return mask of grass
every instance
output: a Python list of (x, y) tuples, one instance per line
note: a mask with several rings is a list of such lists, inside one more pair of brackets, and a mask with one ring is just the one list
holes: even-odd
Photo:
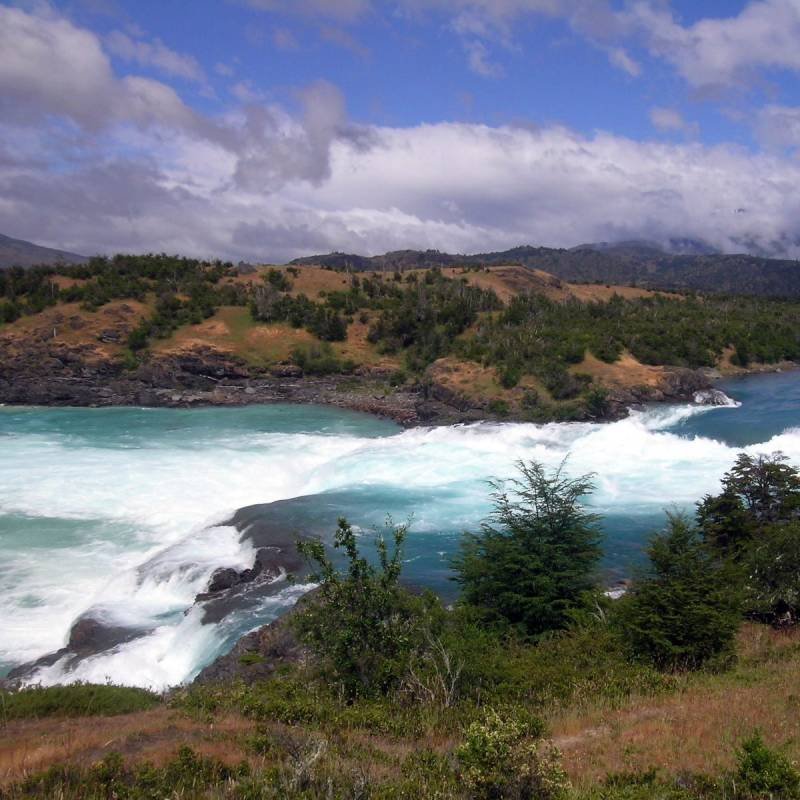
[(155, 344), (153, 348), (156, 353), (171, 353), (203, 346), (214, 347), (235, 355), (256, 366), (264, 367), (289, 359), (293, 349), (298, 346), (307, 345), (317, 340), (303, 329), (295, 329), (284, 323), (266, 325), (254, 322), (247, 307), (222, 307), (210, 318), (199, 324), (184, 327), (175, 332), (170, 338)]
[(768, 744), (785, 748), (791, 759), (800, 761), (800, 693), (797, 687), (797, 676), (800, 665), (800, 631), (776, 631), (764, 626), (748, 624), (740, 632), (738, 645), (739, 661), (732, 670), (718, 674), (705, 672), (676, 677), (675, 691), (663, 696), (634, 696), (624, 704), (616, 705), (600, 700), (580, 708), (567, 709), (551, 716), (549, 720), (555, 741), (564, 752), (566, 768), (576, 785), (589, 785), (610, 774), (626, 771), (644, 771), (652, 767), (673, 775), (681, 770), (714, 774), (731, 767), (738, 742), (756, 730), (761, 730)]
[(37, 719), (55, 716), (73, 717), (102, 716), (125, 714), (152, 709), (161, 702), (159, 696), (142, 689), (111, 685), (74, 684), (65, 686), (33, 687), (12, 692), (0, 690), (0, 725), (12, 720)]
[[(176, 694), (168, 707), (146, 693), (116, 694), (120, 687), (64, 687), (63, 693), (49, 689), (29, 691), (23, 704), (29, 711), (8, 721), (0, 737), (0, 796), (3, 800), (60, 797), (66, 800), (93, 798), (272, 798), (465, 798), (456, 753), (466, 727), (483, 713), (472, 701), (447, 710), (385, 698), (344, 704), (335, 693), (288, 669), (278, 681), (247, 686), (198, 687)], [(507, 682), (484, 700), (494, 707), (504, 696), (514, 714), (540, 715), (559, 749), (573, 788), (563, 800), (766, 800), (768, 795), (731, 786), (743, 740), (759, 728), (772, 751), (789, 763), (800, 759), (800, 702), (795, 682), (800, 666), (800, 631), (781, 632), (747, 623), (738, 638), (738, 662), (729, 672), (659, 675), (623, 661), (602, 637), (589, 632), (557, 639), (529, 652), (484, 652), (485, 670), (504, 659)], [(87, 713), (110, 713), (115, 697), (145, 703), (147, 708), (118, 717), (82, 716)], [(49, 701), (33, 714), (33, 697)]]

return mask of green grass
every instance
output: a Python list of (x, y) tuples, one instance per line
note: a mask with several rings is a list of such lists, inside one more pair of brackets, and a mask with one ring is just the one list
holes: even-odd
[(14, 720), (53, 717), (72, 717), (96, 715), (109, 716), (148, 710), (158, 705), (161, 701), (158, 695), (137, 688), (109, 685), (76, 684), (66, 686), (36, 687), (13, 691), (0, 691), (0, 724)]

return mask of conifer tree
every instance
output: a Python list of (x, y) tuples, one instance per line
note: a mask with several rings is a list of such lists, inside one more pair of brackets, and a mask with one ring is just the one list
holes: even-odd
[(683, 515), (669, 515), (666, 531), (654, 537), (648, 549), (649, 567), (646, 573), (636, 581), (629, 595), (621, 601), (618, 616), (635, 653), (663, 669), (693, 669), (731, 652), (741, 615), (736, 581), (732, 581), (725, 563), (717, 560), (702, 540), (699, 532)]
[(456, 581), (461, 585), (463, 602), (478, 609), (488, 621), (509, 625), (526, 635), (536, 637), (548, 631), (563, 629), (569, 624), (572, 613), (585, 604), (587, 593), (594, 587), (594, 572), (600, 556), (598, 519), (583, 508), (580, 500), (594, 489), (589, 475), (573, 479), (566, 477), (562, 466), (550, 475), (541, 464), (518, 462), (521, 477), (510, 482), (510, 493), (499, 483), (494, 484), (494, 513), (478, 534), (466, 534), (459, 557), (455, 559)]

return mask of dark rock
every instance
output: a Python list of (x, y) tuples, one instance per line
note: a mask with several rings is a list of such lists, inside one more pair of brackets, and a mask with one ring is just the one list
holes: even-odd
[(220, 657), (202, 670), (195, 679), (194, 683), (203, 685), (234, 681), (241, 681), (251, 683), (271, 678), (284, 665), (305, 663), (309, 657), (309, 650), (299, 642), (293, 627), (293, 620), (296, 615), (313, 597), (315, 593), (311, 592), (299, 600), (297, 604), (278, 619), (240, 638), (229, 653)]
[(278, 364), (270, 368), (270, 374), (279, 378), (291, 378), (295, 379), (303, 377), (303, 371), (299, 366), (291, 364)]

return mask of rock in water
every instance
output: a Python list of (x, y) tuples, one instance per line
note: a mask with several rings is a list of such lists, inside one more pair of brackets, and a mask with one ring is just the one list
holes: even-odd
[(695, 392), (693, 399), (695, 404), (711, 406), (730, 407), (737, 406), (736, 402), (729, 397), (723, 392), (717, 389), (709, 389)]

